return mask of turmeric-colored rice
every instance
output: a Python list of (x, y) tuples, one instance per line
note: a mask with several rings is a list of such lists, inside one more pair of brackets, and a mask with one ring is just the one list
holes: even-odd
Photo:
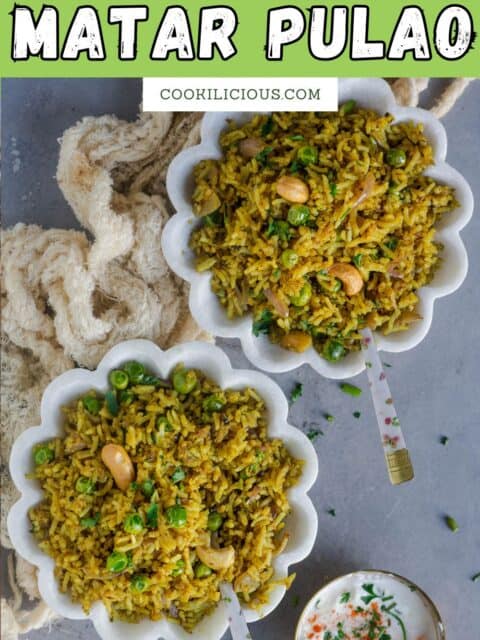
[[(312, 346), (328, 360), (337, 360), (360, 347), (360, 329), (367, 327), (389, 333), (407, 329), (417, 318), (418, 289), (430, 282), (439, 264), (441, 246), (435, 242), (435, 225), (441, 216), (456, 206), (453, 190), (423, 174), (433, 162), (432, 149), (420, 125), (412, 122), (393, 122), (393, 116), (359, 108), (351, 100), (334, 113), (278, 113), (256, 116), (242, 126), (232, 121), (220, 139), (222, 158), (201, 161), (195, 170), (194, 212), (203, 220), (192, 232), (190, 244), (197, 258), (197, 270), (211, 270), (211, 286), (230, 318), (252, 313), (254, 334), (267, 334), (272, 341), (299, 352)], [(290, 209), (296, 202), (283, 196), (278, 184), (285, 176), (296, 178), (307, 188), (308, 198), (301, 203), (308, 209), (308, 219), (301, 224), (289, 224)], [(351, 291), (340, 276), (345, 268), (358, 279), (360, 290)], [(306, 146), (310, 151), (310, 160), (303, 158)]]
[[(155, 620), (168, 616), (190, 631), (220, 600), (219, 582), (231, 581), (241, 600), (256, 609), (268, 601), (273, 575), (272, 561), (288, 541), (283, 527), (290, 508), (285, 491), (298, 481), (303, 463), (292, 458), (282, 441), (267, 437), (268, 417), (263, 399), (251, 388), (224, 390), (196, 370), (197, 384), (191, 393), (180, 394), (169, 381), (160, 381), (151, 375), (145, 378), (148, 384), (130, 384), (127, 395), (113, 389), (115, 416), (110, 411), (112, 399), (91, 391), (87, 398), (98, 398), (101, 408), (95, 415), (88, 411), (82, 397), (65, 408), (65, 435), (47, 443), (49, 455), (36, 466), (35, 474), (46, 497), (29, 512), (33, 533), (41, 549), (55, 560), (55, 574), (61, 589), (88, 612), (94, 602), (102, 601), (112, 618), (134, 622), (146, 617)], [(122, 445), (133, 463), (136, 477), (125, 491), (118, 488), (100, 453), (107, 443)], [(225, 569), (199, 571), (199, 546), (221, 549), (232, 546), (235, 552), (234, 564)], [(166, 514), (172, 505), (185, 507), (186, 523), (178, 527), (170, 525)], [(107, 568), (111, 552), (126, 554), (128, 566), (118, 574)], [(141, 517), (142, 531), (133, 534), (126, 531), (126, 521), (133, 514)], [(215, 530), (209, 529), (210, 514), (216, 514)], [(213, 396), (217, 405), (210, 411), (208, 398)]]

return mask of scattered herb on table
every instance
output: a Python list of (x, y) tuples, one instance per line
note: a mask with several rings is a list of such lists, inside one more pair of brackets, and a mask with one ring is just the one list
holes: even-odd
[(392, 368), (393, 365), (390, 364), (386, 362), (384, 362), (382, 363), (384, 367), (391, 368)]
[(353, 413), (353, 417), (356, 417), (354, 418), (359, 419), (361, 416), (361, 412), (357, 411), (356, 411), (354, 412)]
[(333, 423), (335, 419), (333, 415), (327, 413), (324, 417), (328, 422)]
[(327, 510), (327, 514), (328, 514), (333, 517), (336, 517), (336, 510), (333, 508), (331, 508)]
[(293, 598), (293, 599), (292, 603), (294, 607), (297, 607), (299, 603), (300, 599), (298, 595), (295, 595)]
[(445, 521), (449, 529), (453, 532), (458, 532), (459, 528), (457, 521), (451, 516), (447, 515), (446, 517), (445, 515)]
[(303, 392), (303, 384), (301, 383), (297, 383), (292, 391), (290, 395), (290, 401), (292, 405), (294, 403), (302, 396)]
[(471, 577), (471, 581), (474, 582), (480, 581), (480, 572), (475, 574)]
[(350, 592), (344, 592), (340, 598), (340, 603), (345, 603), (349, 602), (351, 596)]
[(446, 446), (448, 444), (449, 440), (448, 436), (441, 436), (440, 439), (440, 443), (444, 446)]
[(362, 390), (358, 387), (349, 383), (341, 383), (340, 385), (340, 389), (345, 393), (354, 397), (358, 397), (362, 394)]
[(322, 435), (323, 437), (324, 433), (320, 430), (316, 429), (310, 429), (307, 434), (307, 436), (311, 442), (315, 441), (319, 435)]

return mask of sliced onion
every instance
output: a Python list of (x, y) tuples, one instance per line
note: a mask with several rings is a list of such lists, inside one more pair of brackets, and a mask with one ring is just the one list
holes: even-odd
[(404, 279), (404, 276), (399, 270), (396, 264), (390, 264), (387, 269), (387, 272), (390, 277), (394, 279)]
[(359, 190), (354, 196), (354, 200), (350, 205), (350, 209), (354, 210), (359, 207), (361, 203), (362, 203), (371, 196), (375, 188), (376, 184), (375, 179), (372, 173), (368, 173), (363, 182), (359, 184)]
[(287, 305), (276, 296), (270, 288), (266, 288), (268, 289), (264, 289), (264, 293), (267, 299), (273, 307), (276, 310), (280, 317), (286, 318), (289, 314), (289, 310)]

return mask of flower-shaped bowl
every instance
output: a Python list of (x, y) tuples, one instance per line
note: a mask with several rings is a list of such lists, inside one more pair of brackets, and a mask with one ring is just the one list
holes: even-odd
[[(264, 374), (248, 370), (233, 369), (226, 355), (216, 346), (199, 342), (185, 343), (164, 351), (151, 342), (144, 340), (134, 340), (121, 343), (107, 353), (95, 371), (74, 368), (53, 380), (44, 392), (41, 405), (41, 424), (22, 433), (14, 443), (10, 459), (10, 470), (13, 480), (21, 495), (8, 514), (8, 531), (13, 545), (21, 556), (38, 567), (38, 585), (41, 596), (52, 609), (62, 616), (71, 619), (91, 619), (102, 640), (129, 640), (132, 636), (146, 640), (219, 640), (228, 628), (226, 607), (223, 602), (189, 634), (175, 623), (165, 619), (158, 621), (144, 620), (136, 624), (111, 621), (104, 606), (99, 602), (94, 605), (89, 614), (85, 614), (80, 605), (73, 603), (67, 594), (61, 593), (54, 575), (54, 561), (40, 550), (30, 530), (28, 510), (43, 498), (43, 493), (36, 480), (27, 477), (33, 470), (32, 448), (38, 443), (63, 435), (63, 420), (61, 408), (91, 389), (105, 392), (108, 388), (108, 372), (127, 361), (138, 360), (158, 376), (167, 377), (178, 362), (201, 370), (223, 388), (243, 388), (249, 386), (255, 388), (263, 398), (267, 407), (269, 436), (282, 439), (293, 456), (304, 460), (304, 469), (298, 484), (287, 492), (292, 511), (286, 522), (286, 530), (290, 535), (287, 547), (274, 561), (274, 580), (280, 580), (288, 576), (288, 566), (305, 558), (313, 547), (317, 529), (317, 514), (307, 493), (315, 480), (318, 470), (317, 456), (311, 443), (305, 435), (287, 422), (288, 404), (280, 388)], [(268, 605), (260, 612), (245, 607), (246, 620), (250, 622), (260, 619), (275, 609), (285, 593), (285, 587), (278, 585), (272, 591)]]
[[(253, 117), (254, 113), (212, 112), (204, 116), (201, 132), (201, 143), (178, 154), (171, 163), (167, 176), (167, 191), (176, 213), (168, 222), (163, 232), (162, 247), (166, 260), (174, 272), (190, 283), (189, 303), (192, 314), (200, 326), (218, 337), (240, 338), (245, 355), (255, 365), (264, 370), (277, 373), (295, 369), (306, 362), (322, 375), (331, 378), (344, 378), (358, 374), (365, 367), (362, 352), (354, 352), (338, 363), (327, 362), (312, 347), (304, 353), (294, 353), (270, 342), (267, 336), (255, 337), (252, 333), (252, 315), (230, 320), (210, 287), (210, 272), (196, 272), (193, 252), (189, 247), (189, 240), (193, 227), (200, 222), (193, 214), (191, 203), (193, 188), (193, 168), (203, 159), (222, 157), (218, 139), (229, 118), (243, 124)], [(443, 218), (437, 226), (436, 240), (443, 244), (442, 263), (431, 283), (419, 290), (418, 313), (422, 318), (407, 330), (386, 336), (376, 331), (375, 335), (378, 348), (385, 351), (400, 352), (413, 348), (425, 337), (431, 325), (435, 300), (451, 293), (459, 287), (466, 276), (468, 264), (466, 251), (459, 232), (468, 223), (473, 211), (473, 195), (467, 182), (457, 171), (446, 163), (447, 139), (444, 127), (430, 112), (417, 108), (399, 107), (389, 86), (383, 79), (339, 79), (339, 104), (353, 98), (361, 106), (383, 113), (392, 113), (396, 122), (405, 121), (421, 122), (434, 151), (434, 164), (425, 173), (440, 182), (450, 185), (455, 189), (458, 207)]]

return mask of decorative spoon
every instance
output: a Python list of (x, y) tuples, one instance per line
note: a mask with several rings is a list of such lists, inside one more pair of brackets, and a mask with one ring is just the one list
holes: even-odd
[(369, 381), (369, 385), (376, 414), (389, 475), (391, 483), (395, 485), (412, 480), (414, 476), (414, 471), (390, 391), (387, 380), (372, 332), (368, 328), (361, 331), (363, 337), (362, 344), (362, 350), (364, 351), (366, 368)]
[(226, 582), (220, 584), (220, 589), (223, 599), (227, 606), (228, 618), (232, 640), (252, 640), (252, 636), (249, 630), (238, 598), (231, 584)]

